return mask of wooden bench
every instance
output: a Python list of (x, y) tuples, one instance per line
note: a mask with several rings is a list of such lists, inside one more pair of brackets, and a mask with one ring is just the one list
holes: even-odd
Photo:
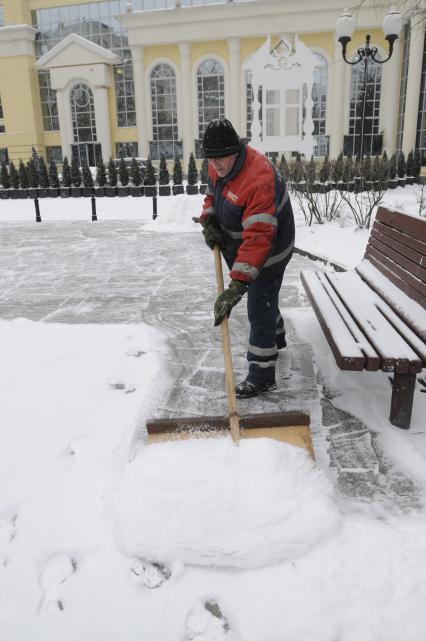
[(358, 371), (363, 370), (393, 372), (390, 423), (405, 429), (410, 427), (416, 376), (426, 365), (426, 220), (380, 207), (373, 225), (363, 260), (354, 270), (338, 273), (304, 271), (300, 274), (302, 282), (340, 369)]

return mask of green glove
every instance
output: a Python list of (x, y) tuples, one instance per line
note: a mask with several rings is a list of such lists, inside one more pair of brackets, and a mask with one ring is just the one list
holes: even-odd
[(214, 307), (215, 320), (214, 325), (218, 327), (224, 318), (229, 316), (233, 307), (239, 302), (248, 288), (248, 283), (236, 280), (231, 280), (231, 282), (227, 289), (217, 297)]
[(208, 216), (203, 223), (203, 233), (205, 241), (209, 248), (213, 250), (214, 246), (218, 245), (220, 249), (225, 249), (225, 238), (219, 225), (219, 224), (213, 216)]

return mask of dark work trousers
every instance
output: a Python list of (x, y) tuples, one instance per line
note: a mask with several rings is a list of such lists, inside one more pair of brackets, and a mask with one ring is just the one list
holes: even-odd
[(291, 258), (291, 254), (282, 264), (262, 270), (258, 276), (249, 286), (247, 294), (247, 302), (248, 318), (250, 325), (249, 343), (247, 355), (249, 370), (247, 380), (255, 384), (267, 384), (275, 382), (275, 367), (279, 349), (286, 346), (284, 322), (280, 313), (278, 301), (285, 268)]

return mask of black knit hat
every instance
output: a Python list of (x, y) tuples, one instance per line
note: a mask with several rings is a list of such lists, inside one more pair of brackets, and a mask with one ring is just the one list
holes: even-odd
[(243, 145), (238, 135), (229, 120), (224, 119), (216, 119), (210, 122), (206, 128), (203, 138), (202, 145), (203, 153), (206, 158), (213, 158), (224, 157), (239, 153)]

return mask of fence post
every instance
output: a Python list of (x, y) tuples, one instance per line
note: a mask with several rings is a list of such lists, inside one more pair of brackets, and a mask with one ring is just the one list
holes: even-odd
[(94, 196), (92, 194), (91, 199), (92, 217), (92, 221), (97, 221), (96, 206), (96, 201)]
[(153, 196), (153, 219), (154, 221), (157, 217), (158, 216), (157, 211), (157, 196)]
[(36, 222), (41, 222), (41, 218), (39, 204), (37, 196), (36, 198), (35, 196), (34, 200), (36, 216)]

